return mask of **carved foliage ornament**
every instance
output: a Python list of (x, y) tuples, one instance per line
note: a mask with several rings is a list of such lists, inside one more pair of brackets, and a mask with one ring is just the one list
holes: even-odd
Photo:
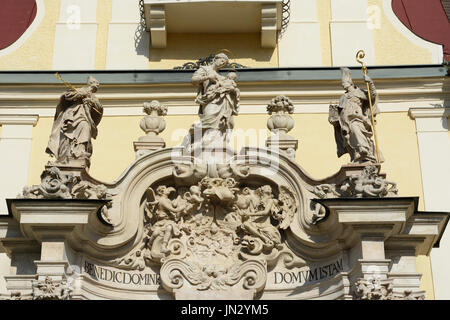
[(354, 298), (357, 300), (424, 300), (425, 298), (423, 292), (414, 292), (407, 290), (405, 290), (401, 293), (394, 292), (392, 282), (390, 279), (382, 280), (376, 277), (372, 277), (368, 279), (360, 279), (355, 283)]
[(68, 283), (64, 278), (62, 281), (54, 281), (51, 277), (47, 276), (44, 280), (37, 281), (33, 283), (33, 300), (69, 300), (73, 290)]
[(36, 199), (40, 199), (44, 198), (49, 199), (72, 199), (71, 189), (76, 182), (76, 179), (73, 174), (64, 174), (56, 167), (45, 168), (40, 177), (41, 179), (41, 185), (25, 186), (21, 194), (17, 198)]
[[(183, 66), (174, 67), (175, 70), (195, 70), (199, 68), (201, 67), (199, 66), (204, 66), (208, 65), (212, 63), (215, 57), (215, 54), (211, 54), (205, 58), (201, 58), (196, 61), (197, 62), (188, 62), (182, 65)], [(223, 68), (226, 69), (240, 69), (249, 68), (240, 64), (236, 63), (232, 62), (234, 63), (229, 63)]]
[(108, 196), (108, 192), (107, 187), (101, 184), (95, 184), (85, 180), (81, 180), (80, 177), (76, 177), (71, 173), (63, 173), (58, 167), (51, 167), (44, 170), (41, 175), (41, 185), (25, 186), (22, 193), (17, 196), (18, 198), (33, 199), (106, 199)]
[(267, 107), (268, 114), (272, 116), (267, 120), (267, 126), (272, 132), (276, 133), (279, 131), (285, 134), (291, 130), (294, 126), (294, 121), (290, 115), (294, 112), (294, 106), (291, 100), (285, 96), (281, 95), (271, 100)]
[(247, 261), (232, 265), (227, 268), (219, 265), (202, 265), (193, 262), (189, 263), (179, 259), (172, 259), (163, 265), (161, 269), (162, 282), (168, 291), (172, 291), (183, 286), (184, 279), (187, 279), (188, 283), (201, 291), (206, 290), (225, 290), (243, 280), (243, 287), (248, 290), (254, 289), (258, 291), (263, 288), (266, 282), (266, 268), (265, 264), (259, 261)]
[(384, 197), (397, 195), (398, 191), (396, 183), (388, 181), (378, 174), (378, 170), (376, 166), (365, 166), (360, 174), (354, 174), (349, 177), (339, 184), (323, 184), (314, 187), (313, 192), (315, 194), (320, 198), (347, 197), (363, 198), (364, 197)]
[[(39, 185), (28, 186), (24, 187), (22, 193), (17, 196), (17, 198), (32, 199), (102, 199), (106, 200), (111, 199), (111, 195), (105, 185), (101, 184), (95, 184), (75, 176), (71, 173), (64, 173), (57, 167), (49, 167), (44, 170), (41, 175), (41, 184)], [(111, 220), (108, 214), (108, 209), (111, 205), (111, 202), (101, 208), (101, 213), (104, 219), (111, 224)]]
[(362, 279), (358, 280), (355, 284), (355, 288), (354, 295), (357, 300), (393, 300), (393, 288), (391, 282), (387, 281), (380, 281), (380, 279), (374, 278), (369, 279)]
[(140, 122), (140, 126), (143, 131), (147, 134), (151, 134), (156, 135), (163, 131), (166, 126), (166, 121), (161, 117), (167, 115), (168, 108), (164, 105), (161, 105), (158, 101), (154, 100), (153, 101), (144, 103), (143, 110), (147, 115)]

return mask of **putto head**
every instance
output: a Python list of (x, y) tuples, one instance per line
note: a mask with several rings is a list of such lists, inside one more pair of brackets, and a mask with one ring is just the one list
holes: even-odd
[(156, 194), (160, 195), (164, 195), (165, 191), (166, 191), (166, 187), (164, 186), (158, 186), (156, 190)]
[(156, 190), (156, 194), (160, 196), (168, 196), (172, 193), (176, 191), (176, 189), (172, 187), (167, 187), (163, 185), (164, 186), (158, 186)]
[(227, 78), (231, 80), (235, 80), (237, 77), (237, 76), (236, 72), (230, 72), (227, 74)]
[(270, 194), (272, 193), (272, 189), (270, 185), (262, 185), (264, 186), (260, 187), (262, 193), (266, 194)]

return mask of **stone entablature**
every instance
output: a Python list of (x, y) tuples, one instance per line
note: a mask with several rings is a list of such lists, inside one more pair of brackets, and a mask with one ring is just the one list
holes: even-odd
[[(241, 114), (265, 114), (268, 102), (277, 95), (288, 95), (295, 107), (294, 114), (315, 113), (328, 115), (330, 100), (336, 103), (343, 90), (337, 83), (341, 76), (338, 68), (311, 70), (299, 68), (261, 70), (261, 69), (239, 69), (239, 85), (241, 92)], [(102, 83), (98, 95), (104, 108), (104, 116), (142, 116), (142, 102), (156, 99), (168, 107), (170, 115), (196, 115), (199, 107), (194, 104), (195, 94), (190, 87), (190, 74), (185, 71), (167, 70), (169, 71), (151, 70), (147, 71), (122, 72), (118, 75), (107, 71), (93, 71), (93, 76)], [(409, 66), (411, 67), (369, 68), (369, 73), (376, 82), (381, 112), (407, 112), (411, 106), (421, 107), (429, 111), (436, 109), (436, 105), (443, 105), (446, 98), (445, 88), (449, 80), (445, 77), (446, 72), (444, 67), (426, 66)], [(3, 93), (0, 97), (0, 114), (8, 119), (12, 112), (8, 108), (14, 103), (14, 114), (23, 117), (34, 115), (41, 117), (53, 117), (55, 113), (55, 103), (61, 95), (62, 85), (52, 72), (43, 71), (38, 74), (31, 72), (0, 72), (0, 86)], [(64, 79), (72, 83), (85, 83), (88, 73), (75, 73), (67, 71), (60, 73)], [(361, 81), (359, 74), (351, 68), (354, 82)], [(289, 93), (284, 89), (289, 85)], [(260, 105), (260, 109), (253, 106)]]
[[(267, 148), (244, 147), (239, 153), (229, 147), (228, 139), (239, 111), (240, 93), (233, 72), (223, 76), (219, 71), (229, 62), (225, 54), (218, 54), (210, 65), (198, 69), (192, 76), (192, 83), (198, 87), (199, 123), (194, 124), (181, 146), (166, 148), (158, 134), (164, 129), (166, 108), (156, 101), (144, 105), (147, 115), (141, 124), (147, 135), (139, 141), (154, 143), (137, 157), (117, 180), (110, 184), (101, 183), (89, 175), (87, 166), (72, 158), (48, 164), (41, 176), (41, 184), (25, 188), (17, 199), (8, 199), (9, 216), (0, 220), (0, 244), (14, 262), (29, 267), (5, 277), (9, 293), (5, 299), (98, 299), (102, 298), (147, 299), (163, 298), (172, 299), (418, 299), (423, 297), (415, 264), (415, 255), (428, 254), (442, 234), (449, 217), (446, 213), (417, 212), (417, 197), (396, 197), (396, 183), (387, 180), (373, 156), (362, 159), (356, 157), (333, 176), (320, 180), (310, 177), (296, 162), (290, 150), (298, 145), (287, 133), (293, 126), (290, 115), (295, 106), (285, 95), (274, 98), (267, 107), (273, 118), (267, 123), (273, 134)], [(359, 111), (361, 97), (348, 97), (352, 101), (339, 107)], [(367, 150), (371, 150), (370, 124), (365, 121)], [(360, 126), (348, 125), (350, 133), (361, 134)], [(61, 142), (68, 154), (78, 146)], [(360, 147), (350, 138), (346, 150)], [(61, 111), (70, 113), (75, 105)]]

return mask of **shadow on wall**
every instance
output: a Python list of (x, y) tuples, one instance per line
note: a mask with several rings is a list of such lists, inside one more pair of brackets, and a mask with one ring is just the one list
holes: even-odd
[(16, 274), (32, 275), (36, 273), (36, 266), (34, 263), (35, 260), (40, 260), (40, 253), (25, 253), (21, 254), (15, 254), (15, 256), (13, 260), (11, 260), (11, 267), (14, 267), (16, 270)]
[[(446, 93), (450, 92), (450, 81), (444, 81), (443, 88), (443, 92)], [(448, 94), (445, 95), (444, 103), (444, 107), (450, 108), (450, 98)], [(447, 70), (447, 77), (450, 76), (450, 61), (446, 61), (445, 66)]]
[(277, 48), (261, 48), (261, 43), (260, 34), (256, 33), (249, 34), (167, 34), (167, 47), (163, 49), (150, 48), (150, 61), (155, 62), (159, 62), (163, 60), (171, 60), (196, 61), (201, 58), (205, 58), (212, 53), (216, 53), (222, 49), (226, 49), (232, 52), (234, 56), (230, 56), (231, 60), (240, 59), (246, 59), (269, 64), (273, 58)]
[(135, 31), (134, 40), (135, 44), (135, 48), (137, 55), (142, 56), (146, 56), (144, 57), (149, 58), (149, 34), (146, 30), (145, 26), (146, 25), (141, 22)]

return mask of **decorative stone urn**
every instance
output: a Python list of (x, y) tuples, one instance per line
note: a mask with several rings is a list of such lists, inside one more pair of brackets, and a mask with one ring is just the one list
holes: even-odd
[(136, 157), (138, 158), (155, 150), (160, 149), (165, 147), (165, 141), (157, 135), (162, 132), (166, 127), (166, 121), (161, 117), (167, 115), (168, 106), (161, 105), (159, 101), (155, 100), (149, 102), (145, 102), (143, 106), (143, 110), (147, 115), (140, 122), (140, 127), (147, 135), (139, 137), (137, 141), (133, 142), (136, 153)]
[(271, 100), (267, 107), (267, 111), (271, 116), (267, 122), (267, 126), (270, 131), (274, 133), (266, 142), (267, 147), (277, 149), (286, 154), (290, 159), (295, 159), (295, 152), (298, 147), (298, 141), (293, 137), (286, 133), (292, 130), (295, 124), (293, 119), (289, 114), (294, 113), (294, 106), (291, 100), (287, 97), (283, 95), (279, 95)]
[(159, 101), (154, 100), (149, 103), (145, 101), (143, 111), (147, 114), (140, 122), (140, 128), (149, 136), (156, 136), (166, 128), (166, 124), (165, 120), (161, 116), (167, 115), (167, 106), (160, 105)]
[(294, 107), (290, 99), (283, 95), (281, 95), (271, 100), (267, 107), (268, 114), (272, 116), (267, 120), (267, 126), (274, 134), (280, 132), (285, 134), (294, 128), (294, 121), (290, 115), (294, 112)]

